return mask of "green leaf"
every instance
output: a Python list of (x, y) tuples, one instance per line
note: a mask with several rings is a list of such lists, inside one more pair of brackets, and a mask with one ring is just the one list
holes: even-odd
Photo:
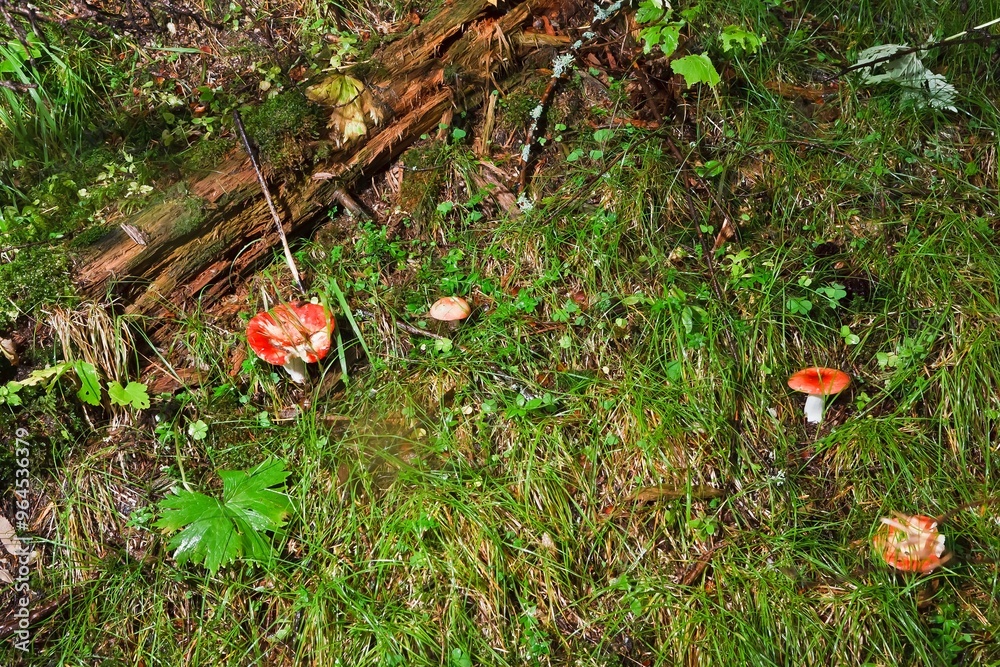
[(688, 88), (703, 82), (713, 88), (720, 83), (721, 78), (708, 55), (704, 53), (699, 55), (690, 55), (671, 61), (671, 68), (674, 73), (682, 75)]
[(21, 384), (25, 386), (32, 386), (46, 383), (49, 379), (56, 380), (64, 374), (72, 365), (66, 362), (62, 362), (53, 366), (42, 369), (37, 369), (31, 372), (28, 377), (22, 380)]
[(147, 391), (147, 385), (136, 382), (130, 382), (123, 388), (119, 382), (114, 381), (108, 384), (108, 395), (112, 404), (125, 406), (130, 405), (136, 409), (145, 409), (150, 407), (150, 403)]
[(74, 362), (73, 367), (80, 381), (81, 386), (76, 395), (85, 403), (95, 406), (100, 405), (101, 389), (99, 379), (95, 367), (88, 362), (78, 361)]
[(728, 52), (732, 50), (736, 44), (749, 53), (756, 53), (765, 39), (758, 36), (751, 32), (746, 31), (735, 25), (729, 25), (724, 28), (720, 34), (720, 38), (724, 52)]
[(669, 57), (675, 52), (679, 43), (680, 33), (683, 23), (666, 23), (647, 27), (640, 30), (640, 38), (643, 42), (643, 52), (648, 55), (652, 52), (653, 48), (658, 46), (664, 55)]
[(635, 16), (636, 23), (652, 23), (658, 21), (666, 15), (666, 10), (651, 0), (645, 0), (640, 3)]
[(695, 170), (698, 175), (703, 178), (711, 178), (720, 175), (723, 171), (723, 164), (717, 160), (709, 160), (704, 165), (695, 167)]
[(9, 381), (6, 385), (0, 388), (0, 404), (5, 403), (10, 406), (17, 406), (22, 404), (21, 397), (17, 395), (23, 385), (15, 381)]
[(606, 142), (614, 136), (614, 130), (606, 128), (602, 128), (595, 131), (593, 137), (594, 141), (601, 143)]
[(159, 506), (163, 517), (153, 525), (167, 534), (177, 532), (168, 543), (178, 564), (183, 565), (188, 562), (201, 563), (214, 575), (219, 569), (241, 558), (256, 562), (268, 562), (273, 554), (271, 540), (265, 537), (264, 532), (279, 533), (291, 509), (291, 501), (283, 491), (273, 488), (284, 483), (289, 474), (281, 460), (269, 459), (249, 471), (219, 471), (223, 486), (222, 500), (200, 493), (182, 490), (161, 500)]
[(188, 433), (194, 440), (199, 441), (204, 439), (207, 437), (208, 429), (208, 425), (202, 420), (200, 419), (188, 425)]

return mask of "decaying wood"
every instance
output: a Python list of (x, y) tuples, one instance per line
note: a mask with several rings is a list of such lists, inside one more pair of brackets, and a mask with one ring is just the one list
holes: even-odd
[[(156, 320), (181, 314), (198, 297), (202, 307), (209, 307), (227, 293), (270, 253), (278, 240), (268, 207), (260, 193), (255, 173), (244, 152), (233, 154), (208, 176), (175, 185), (160, 202), (135, 215), (126, 223), (147, 241), (140, 245), (122, 227), (112, 230), (82, 257), (76, 276), (82, 294), (99, 299), (109, 293), (131, 313), (151, 318), (150, 329), (156, 329)], [(303, 232), (358, 181), (379, 172), (422, 135), (433, 131), (444, 113), (456, 107), (470, 109), (480, 104), (493, 74), (512, 63), (523, 25), (544, 4), (543, 0), (524, 0), (497, 17), (497, 9), (490, 0), (457, 0), (451, 5), (375, 56), (383, 73), (367, 85), (388, 113), (385, 122), (363, 144), (341, 152), (335, 160), (316, 167), (316, 177), (269, 185), (288, 235)]]

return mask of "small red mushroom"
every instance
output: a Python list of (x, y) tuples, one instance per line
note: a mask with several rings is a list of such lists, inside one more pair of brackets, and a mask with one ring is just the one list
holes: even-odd
[(896, 514), (894, 518), (881, 518), (881, 525), (873, 537), (873, 546), (886, 563), (895, 568), (903, 571), (928, 573), (947, 562), (952, 555), (945, 552), (945, 536), (939, 533), (936, 519), (923, 515), (914, 515)]
[(250, 346), (260, 359), (284, 367), (294, 382), (305, 383), (305, 364), (316, 362), (325, 357), (329, 350), (335, 322), (322, 305), (310, 303), (298, 304), (281, 304), (270, 310), (258, 314), (251, 319), (247, 328), (247, 339)]
[(805, 413), (808, 423), (821, 423), (824, 410), (825, 397), (839, 393), (848, 387), (851, 380), (850, 376), (840, 370), (822, 367), (810, 367), (797, 372), (789, 378), (788, 385), (791, 389), (808, 394), (805, 406)]
[(430, 308), (429, 315), (433, 319), (441, 321), (455, 321), (464, 319), (470, 315), (471, 308), (468, 302), (464, 298), (451, 296), (452, 297), (444, 297), (436, 301)]

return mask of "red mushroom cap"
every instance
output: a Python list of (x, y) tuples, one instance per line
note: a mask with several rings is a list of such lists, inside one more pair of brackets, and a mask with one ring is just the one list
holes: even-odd
[(254, 352), (263, 360), (276, 365), (285, 365), (290, 357), (298, 357), (308, 364), (324, 358), (329, 350), (335, 322), (322, 305), (309, 303), (299, 304), (281, 304), (270, 310), (258, 314), (250, 320), (247, 329), (247, 340)]
[(434, 319), (441, 321), (454, 321), (463, 319), (469, 316), (471, 309), (470, 305), (464, 298), (451, 296), (439, 299), (430, 307), (429, 316)]
[(837, 369), (818, 367), (810, 367), (797, 372), (789, 378), (788, 385), (791, 389), (813, 395), (823, 396), (837, 394), (849, 386), (851, 379), (849, 375)]
[(887, 564), (902, 571), (927, 573), (946, 563), (951, 555), (945, 551), (945, 537), (938, 532), (936, 519), (923, 515), (913, 515), (897, 514), (895, 519), (882, 518), (882, 524), (872, 539), (874, 547)]

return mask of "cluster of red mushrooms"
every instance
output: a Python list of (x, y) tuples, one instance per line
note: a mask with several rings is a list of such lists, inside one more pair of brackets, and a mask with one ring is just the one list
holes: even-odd
[[(329, 351), (335, 328), (335, 320), (325, 306), (312, 302), (282, 304), (254, 316), (248, 324), (246, 336), (250, 347), (259, 358), (271, 364), (282, 366), (294, 383), (306, 383), (306, 364), (315, 363), (323, 359)], [(429, 312), (431, 318), (442, 321), (457, 321), (469, 316), (471, 308), (467, 301), (459, 297), (444, 297), (433, 304)]]
[[(873, 546), (880, 557), (891, 567), (907, 572), (929, 573), (947, 562), (952, 555), (945, 550), (945, 536), (938, 531), (939, 520), (923, 515), (897, 514), (890, 518), (882, 518), (880, 526), (873, 538)], [(849, 386), (851, 379), (846, 373), (836, 369), (820, 367), (810, 367), (793, 374), (787, 382), (791, 389), (806, 393), (805, 416), (808, 423), (818, 423), (822, 421), (826, 397), (838, 394)]]
[[(306, 379), (306, 364), (318, 362), (328, 354), (335, 329), (335, 320), (325, 306), (317, 303), (293, 303), (279, 305), (252, 318), (247, 327), (247, 342), (260, 359), (272, 364), (282, 366), (296, 383), (304, 383)], [(922, 515), (900, 515), (890, 518), (883, 518), (873, 540), (874, 547), (887, 564), (902, 571), (927, 573), (947, 562), (951, 555), (945, 551), (945, 537), (937, 531), (938, 520)], [(791, 389), (806, 393), (805, 415), (808, 422), (817, 424), (822, 420), (826, 397), (838, 394), (850, 385), (850, 377), (840, 370), (821, 367), (810, 367), (793, 374), (787, 382)], [(467, 301), (459, 297), (444, 297), (435, 302), (428, 313), (435, 320), (450, 322), (461, 320), (469, 316), (471, 309)]]

